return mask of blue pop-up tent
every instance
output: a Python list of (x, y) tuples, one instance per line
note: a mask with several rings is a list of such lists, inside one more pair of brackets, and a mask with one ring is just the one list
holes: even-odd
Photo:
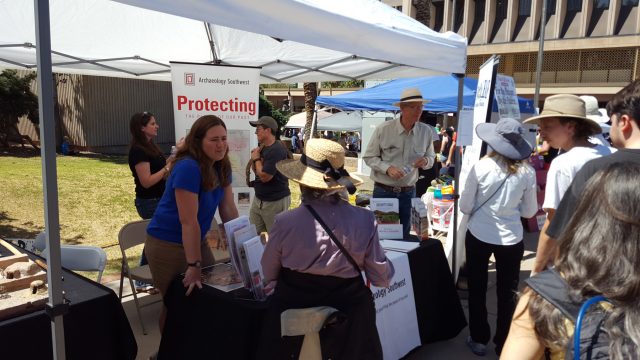
[[(372, 87), (346, 94), (331, 96), (318, 96), (315, 102), (320, 105), (337, 108), (345, 111), (354, 110), (377, 111), (398, 111), (399, 108), (391, 105), (399, 100), (402, 90), (406, 88), (419, 88), (423, 97), (431, 101), (424, 105), (424, 110), (437, 113), (457, 112), (458, 80), (455, 76), (449, 75), (439, 76), (408, 78), (397, 79)], [(474, 107), (477, 79), (465, 78), (463, 92), (463, 107), (468, 108)], [(531, 114), (535, 111), (532, 100), (518, 97), (520, 113)], [(497, 104), (494, 100), (493, 111), (498, 112)]]

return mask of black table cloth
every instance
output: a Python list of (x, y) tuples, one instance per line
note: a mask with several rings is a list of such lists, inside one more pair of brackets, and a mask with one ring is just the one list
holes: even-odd
[[(254, 359), (258, 343), (267, 303), (252, 300), (251, 295), (246, 289), (240, 289), (227, 293), (208, 286), (204, 286), (187, 297), (179, 275), (172, 283), (164, 299), (168, 312), (159, 352), (159, 359), (198, 358), (205, 356), (211, 359)], [(455, 337), (467, 324), (441, 242), (435, 238), (421, 242), (419, 247), (408, 253), (416, 306), (416, 310), (421, 342), (423, 344)]]
[[(70, 300), (69, 311), (64, 317), (65, 346), (67, 359), (135, 359), (137, 352), (137, 346), (133, 332), (117, 295), (110, 289), (67, 270), (62, 270), (64, 280), (62, 284), (66, 299)], [(53, 359), (51, 321), (44, 309), (28, 314), (5, 320), (0, 322), (0, 359)]]

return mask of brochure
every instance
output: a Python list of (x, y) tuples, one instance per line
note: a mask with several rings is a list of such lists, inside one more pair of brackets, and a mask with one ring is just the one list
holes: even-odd
[(264, 246), (261, 241), (260, 236), (256, 236), (251, 239), (243, 243), (243, 253), (247, 263), (247, 272), (250, 276), (250, 287), (255, 299), (260, 300), (267, 299), (264, 290), (264, 276), (261, 265), (261, 260), (264, 250)]
[(227, 292), (243, 287), (243, 283), (241, 278), (237, 272), (236, 272), (231, 264), (227, 263), (219, 264), (202, 268), (201, 272), (202, 274), (203, 284), (210, 286), (222, 291)]
[(242, 215), (237, 218), (224, 223), (225, 234), (227, 239), (228, 246), (227, 246), (231, 260), (233, 266), (238, 273), (241, 274), (241, 269), (237, 249), (235, 237), (235, 233), (239, 230), (244, 228), (249, 227), (250, 224), (248, 216)]
[(378, 224), (378, 235), (380, 239), (403, 239), (403, 233), (402, 224), (400, 224), (399, 209), (399, 203), (398, 199), (392, 198), (370, 198), (370, 208), (374, 213), (374, 215)]
[(249, 226), (242, 228), (235, 232), (234, 237), (236, 245), (236, 252), (239, 258), (240, 271), (239, 272), (243, 278), (244, 284), (247, 289), (251, 289), (251, 277), (249, 269), (247, 264), (247, 260), (244, 249), (243, 244), (249, 240), (259, 236), (257, 236), (256, 228), (254, 224), (249, 224)]

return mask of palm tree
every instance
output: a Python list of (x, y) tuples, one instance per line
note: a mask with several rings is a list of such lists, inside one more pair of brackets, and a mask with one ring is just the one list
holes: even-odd
[(309, 83), (305, 82), (303, 85), (304, 95), (304, 99), (306, 115), (306, 121), (304, 129), (304, 142), (310, 138), (311, 138), (311, 129), (313, 116), (313, 112), (315, 107), (315, 102), (317, 95), (317, 91), (318, 87), (316, 82)]
[(421, 23), (428, 27), (429, 25), (431, 12), (431, 8), (432, 0), (413, 0), (412, 3), (416, 10), (416, 14), (415, 19)]

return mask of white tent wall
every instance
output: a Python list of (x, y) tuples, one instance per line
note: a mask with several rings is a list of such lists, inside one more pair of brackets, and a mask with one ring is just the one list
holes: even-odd
[[(436, 72), (464, 74), (466, 65), (466, 40), (455, 34), (439, 34), (397, 11), (375, 0), (354, 0), (346, 2), (339, 0), (257, 0), (245, 1), (223, 0), (194, 0), (187, 2), (178, 2), (171, 0), (141, 0), (128, 3), (175, 15), (281, 38), (382, 61), (378, 70), (400, 68), (400, 72), (407, 71), (402, 64)], [(60, 246), (57, 183), (54, 142), (52, 63), (52, 47), (59, 51), (68, 51), (77, 58), (112, 59), (122, 56), (119, 48), (132, 46), (136, 55), (147, 56), (137, 51), (142, 44), (135, 41), (138, 34), (147, 33), (148, 46), (157, 49), (167, 49), (171, 56), (163, 60), (195, 61), (191, 59), (177, 59), (180, 53), (159, 34), (163, 27), (170, 28), (170, 21), (160, 22), (153, 27), (146, 25), (147, 17), (153, 17), (151, 13), (141, 12), (134, 17), (128, 15), (140, 10), (129, 8), (118, 16), (108, 17), (97, 8), (118, 5), (101, 0), (85, 1), (60, 0), (52, 2), (55, 9), (59, 2), (74, 16), (72, 21), (64, 10), (51, 19), (48, 0), (36, 0), (32, 3), (21, 0), (0, 1), (0, 60), (20, 68), (30, 58), (35, 59), (30, 65), (37, 64), (40, 94), (39, 105), (41, 120), (43, 177), (47, 246), (50, 250), (48, 279), (49, 283), (49, 305), (52, 309), (53, 356), (57, 359), (65, 359), (63, 323), (62, 293), (60, 285)], [(2, 46), (30, 42), (36, 44), (36, 58), (28, 52), (32, 49)], [(86, 74), (86, 63), (75, 61), (65, 66)], [(91, 71), (114, 70), (94, 62)], [(124, 63), (133, 68), (141, 66), (138, 59)], [(64, 41), (60, 39), (60, 26), (68, 29)], [(177, 32), (168, 35), (179, 37), (184, 36), (182, 29), (177, 27)], [(6, 59), (11, 56), (25, 56), (21, 61)], [(369, 75), (356, 72), (353, 78), (365, 78)], [(309, 72), (321, 72), (325, 62)], [(18, 22), (6, 14), (17, 15), (24, 22)], [(59, 46), (61, 42), (71, 44), (67, 50)], [(112, 27), (124, 24), (121, 32)], [(86, 16), (91, 11), (96, 12), (96, 17)], [(121, 76), (121, 71), (115, 70), (112, 75)], [(354, 58), (356, 64), (367, 59)], [(32, 28), (36, 34), (29, 40)], [(243, 56), (251, 58), (251, 50)], [(223, 46), (237, 46), (240, 44), (227, 44)], [(107, 24), (101, 28), (95, 24)], [(191, 39), (183, 39), (183, 44)]]

